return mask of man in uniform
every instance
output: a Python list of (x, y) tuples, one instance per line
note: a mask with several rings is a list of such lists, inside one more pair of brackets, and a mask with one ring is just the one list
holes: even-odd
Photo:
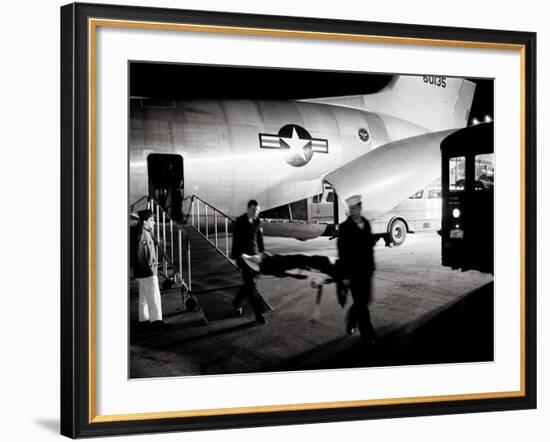
[(167, 328), (167, 324), (163, 322), (160, 290), (158, 281), (157, 272), (158, 263), (157, 259), (155, 243), (153, 236), (153, 232), (155, 221), (151, 210), (147, 209), (138, 212), (141, 224), (141, 229), (138, 235), (136, 247), (136, 255), (134, 263), (134, 276), (137, 280), (139, 285), (139, 324), (141, 328), (149, 326), (155, 329), (162, 329)]
[(254, 310), (256, 321), (261, 324), (265, 324), (267, 322), (263, 314), (264, 309), (257, 289), (255, 280), (256, 276), (255, 272), (243, 262), (242, 255), (255, 255), (264, 251), (263, 234), (259, 217), (260, 207), (256, 200), (250, 200), (247, 205), (247, 211), (236, 219), (233, 226), (233, 240), (231, 257), (236, 260), (241, 271), (244, 285), (240, 291), (235, 297), (233, 302), (236, 314), (242, 314), (242, 303), (246, 297)]
[(371, 345), (375, 342), (376, 334), (372, 324), (368, 305), (371, 300), (371, 293), (372, 287), (371, 282), (373, 273), (375, 269), (373, 252), (374, 240), (368, 220), (361, 215), (362, 206), (360, 195), (355, 195), (345, 200), (349, 208), (349, 216), (346, 221), (340, 224), (338, 234), (338, 249), (342, 273), (346, 285), (350, 288), (353, 302), (346, 315), (346, 330), (349, 335), (353, 334), (355, 328), (358, 327), (364, 342)]

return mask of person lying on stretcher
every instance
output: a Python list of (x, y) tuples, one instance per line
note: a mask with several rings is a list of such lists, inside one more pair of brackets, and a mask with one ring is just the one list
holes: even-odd
[(272, 275), (278, 277), (308, 278), (306, 276), (289, 273), (290, 270), (300, 269), (317, 271), (329, 276), (321, 281), (315, 281), (311, 283), (314, 288), (318, 288), (323, 285), (332, 283), (336, 283), (336, 290), (338, 301), (341, 307), (345, 306), (348, 288), (344, 282), (340, 262), (338, 259), (333, 263), (327, 256), (295, 254), (280, 255), (278, 254), (272, 255), (266, 252), (254, 255), (250, 255), (242, 254), (241, 257), (245, 265), (254, 272), (260, 274)]

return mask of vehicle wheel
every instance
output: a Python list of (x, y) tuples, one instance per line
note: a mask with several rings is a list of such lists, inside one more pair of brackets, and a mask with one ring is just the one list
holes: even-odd
[(405, 224), (401, 219), (396, 219), (391, 223), (388, 235), (389, 242), (395, 246), (399, 246), (404, 243), (407, 235), (407, 229)]

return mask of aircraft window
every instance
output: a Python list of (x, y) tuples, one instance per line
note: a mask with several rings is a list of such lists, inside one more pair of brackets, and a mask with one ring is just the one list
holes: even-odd
[(430, 199), (440, 199), (441, 197), (441, 189), (429, 189), (427, 198)]
[(327, 194), (327, 202), (329, 203), (333, 203), (334, 201), (334, 193), (335, 192), (331, 191)]
[(424, 190), (422, 189), (418, 191), (413, 195), (411, 197), (410, 195), (409, 199), (421, 199), (423, 198)]
[(464, 190), (465, 184), (465, 166), (466, 160), (464, 156), (460, 157), (454, 157), (449, 159), (449, 191), (460, 191)]
[(494, 186), (494, 154), (480, 154), (475, 157), (475, 182), (474, 189), (477, 191), (491, 190)]

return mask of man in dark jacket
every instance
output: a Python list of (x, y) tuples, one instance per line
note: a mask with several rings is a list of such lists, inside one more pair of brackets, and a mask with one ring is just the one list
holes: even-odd
[(341, 267), (344, 279), (351, 291), (353, 303), (346, 315), (346, 331), (351, 335), (357, 326), (365, 343), (370, 344), (374, 343), (376, 336), (374, 328), (371, 322), (368, 304), (371, 302), (372, 276), (375, 269), (373, 252), (374, 240), (368, 220), (361, 215), (362, 206), (360, 195), (355, 195), (345, 200), (349, 207), (350, 215), (346, 221), (340, 224), (338, 234), (338, 249)]
[(242, 314), (242, 303), (247, 297), (254, 311), (257, 323), (265, 324), (266, 320), (263, 315), (263, 308), (255, 282), (256, 274), (242, 261), (242, 254), (255, 255), (264, 251), (263, 234), (259, 217), (260, 207), (256, 200), (249, 200), (247, 207), (247, 212), (237, 218), (233, 225), (233, 240), (231, 257), (236, 260), (241, 271), (244, 285), (235, 298), (233, 302), (236, 314)]
[(139, 323), (141, 327), (151, 324), (156, 330), (168, 327), (163, 321), (161, 299), (157, 273), (158, 264), (155, 244), (153, 233), (155, 222), (153, 214), (149, 208), (138, 212), (141, 224), (141, 229), (137, 239), (134, 264), (134, 276), (137, 280), (139, 285)]

